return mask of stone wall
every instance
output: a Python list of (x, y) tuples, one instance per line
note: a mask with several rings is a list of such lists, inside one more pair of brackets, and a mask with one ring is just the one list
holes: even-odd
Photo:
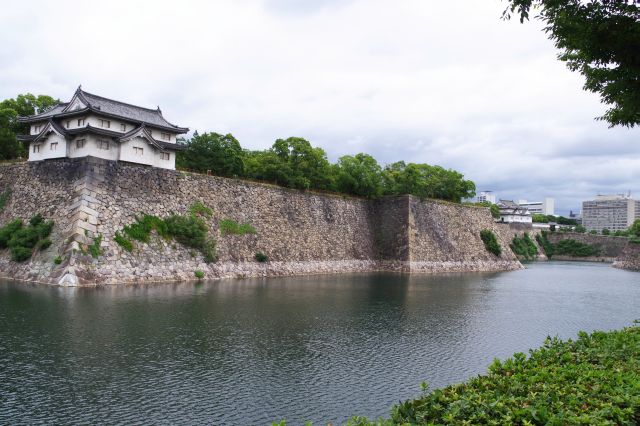
[(618, 237), (580, 233), (551, 232), (546, 235), (550, 243), (557, 244), (559, 241), (571, 239), (600, 249), (600, 256), (584, 258), (565, 256), (553, 256), (554, 259), (561, 260), (603, 261), (606, 262), (612, 262), (621, 254), (628, 243), (627, 237)]
[[(57, 160), (0, 167), (0, 191), (11, 187), (12, 197), (0, 217), (0, 225), (16, 217), (28, 218), (39, 212), (55, 221), (52, 246), (23, 264), (11, 262), (7, 253), (0, 255), (0, 270), (5, 277), (65, 285), (194, 279), (194, 270), (203, 270), (207, 278), (286, 275), (383, 270), (415, 272), (488, 271), (515, 269), (521, 267), (486, 209), (432, 201), (421, 201), (409, 196), (387, 198), (374, 201), (352, 197), (291, 190), (275, 186), (106, 161), (91, 159)], [(165, 217), (173, 213), (185, 214), (190, 205), (199, 200), (215, 212), (208, 222), (210, 234), (217, 242), (218, 262), (206, 264), (200, 254), (173, 242), (156, 237), (147, 244), (135, 242), (136, 248), (129, 254), (113, 241), (115, 233), (144, 213)], [(223, 218), (251, 224), (258, 232), (254, 235), (221, 235), (218, 224)], [(479, 237), (480, 229), (493, 229), (498, 235), (504, 251), (498, 259), (486, 251)], [(96, 259), (82, 252), (98, 235), (102, 235), (102, 255)], [(269, 262), (259, 263), (253, 259), (258, 250), (269, 256)], [(61, 265), (54, 265), (53, 259), (59, 255), (64, 259)]]
[(623, 269), (626, 269), (634, 271), (640, 271), (640, 244), (634, 243), (628, 243), (614, 262), (612, 266)]

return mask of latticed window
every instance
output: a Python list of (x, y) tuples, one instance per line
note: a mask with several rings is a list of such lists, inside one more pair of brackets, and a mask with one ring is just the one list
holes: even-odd
[(161, 152), (160, 155), (161, 155), (161, 159), (164, 160), (169, 160), (170, 158), (170, 154), (168, 153)]
[(142, 147), (133, 147), (134, 151), (134, 154), (138, 156), (143, 156), (143, 154), (144, 152)]

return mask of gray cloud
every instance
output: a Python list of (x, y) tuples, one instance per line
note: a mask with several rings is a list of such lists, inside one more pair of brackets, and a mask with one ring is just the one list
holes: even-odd
[(579, 208), (580, 201), (601, 192), (638, 191), (640, 156), (637, 130), (608, 129), (606, 124), (592, 120), (606, 110), (596, 95), (582, 91), (583, 80), (555, 59), (557, 53), (535, 20), (525, 25), (500, 20), (503, 1), (426, 2), (422, 0), (392, 2), (387, 0), (319, 1), (272, 0), (156, 2), (151, 3), (116, 1), (99, 10), (75, 0), (66, 0), (53, 3), (41, 1), (13, 3), (0, 14), (0, 34), (5, 41), (0, 48), (0, 98), (30, 91), (68, 99), (80, 82), (86, 90), (138, 104), (154, 107), (159, 104), (168, 119), (193, 129), (233, 133), (244, 146), (256, 149), (268, 147), (277, 137), (301, 136), (326, 149), (331, 159), (365, 150), (385, 163), (401, 160), (432, 163), (460, 170), (481, 189), (492, 189), (505, 198), (538, 199), (553, 196), (560, 211)]

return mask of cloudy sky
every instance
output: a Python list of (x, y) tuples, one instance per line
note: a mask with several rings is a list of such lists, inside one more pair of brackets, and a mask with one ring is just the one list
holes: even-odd
[(90, 92), (144, 106), (160, 105), (167, 119), (195, 130), (234, 134), (246, 148), (267, 148), (278, 137), (300, 136), (325, 149), (332, 161), (342, 155), (368, 152), (384, 164), (400, 160), (431, 163), (458, 170), (477, 183), (478, 190), (494, 190), (500, 198), (535, 200), (554, 196), (559, 213), (580, 209), (580, 201), (596, 194), (631, 191), (640, 197), (640, 129), (611, 128), (593, 119), (606, 111), (597, 95), (582, 91), (582, 76), (571, 72), (556, 58), (557, 51), (541, 30), (541, 23), (500, 20), (505, 3), (498, 0), (444, 2), (432, 0), (326, 0), (114, 1), (103, 3), (72, 1), (43, 2), (26, 0), (5, 5), (0, 16), (0, 100), (27, 92), (69, 99), (79, 83)]

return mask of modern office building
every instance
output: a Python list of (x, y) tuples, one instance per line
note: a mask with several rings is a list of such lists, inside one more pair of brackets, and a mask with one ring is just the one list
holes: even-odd
[(583, 201), (582, 208), (582, 224), (589, 230), (595, 230), (600, 232), (604, 229), (608, 229), (611, 231), (624, 230), (630, 226), (634, 220), (640, 218), (640, 200), (634, 200), (630, 195), (619, 194), (615, 195), (598, 195), (595, 200), (587, 201)]
[(526, 200), (519, 200), (518, 203), (519, 206), (527, 209), (532, 214), (555, 215), (555, 203), (554, 198), (550, 198), (546, 197), (543, 201), (536, 201), (530, 202)]
[(477, 197), (477, 201), (480, 202), (489, 202), (493, 204), (497, 203), (496, 202), (496, 195), (491, 191), (481, 191), (479, 195)]

